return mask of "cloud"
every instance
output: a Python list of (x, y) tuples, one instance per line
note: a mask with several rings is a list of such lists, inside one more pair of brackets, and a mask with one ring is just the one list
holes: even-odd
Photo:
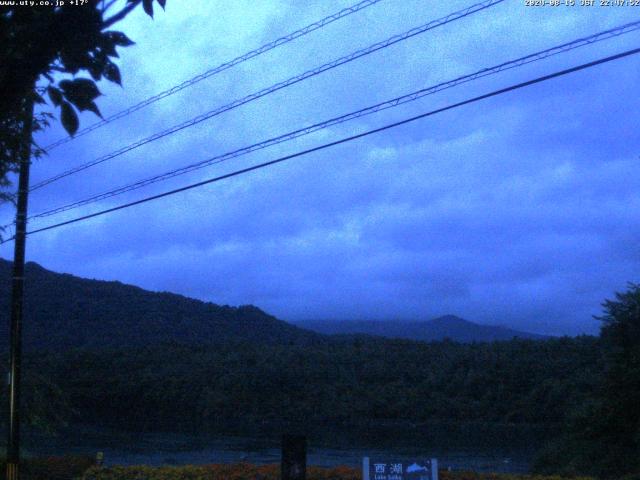
[[(450, 312), (472, 320), (555, 334), (596, 333), (599, 304), (637, 276), (640, 257), (635, 246), (640, 232), (637, 115), (640, 102), (634, 88), (640, 65), (634, 57), (451, 111), (269, 168), (29, 238), (28, 257), (51, 269), (96, 278), (117, 279), (156, 290), (169, 290), (224, 304), (253, 303), (285, 319), (330, 318), (424, 319)], [(33, 213), (190, 163), (445, 80), (630, 21), (630, 9), (532, 9), (509, 2), (333, 70), (127, 154), (31, 195)], [(184, 91), (56, 150), (34, 165), (34, 182), (362, 47), (466, 6), (462, 1), (433, 4), (411, 1), (391, 6), (383, 2)], [(349, 4), (279, 2), (216, 4), (192, 1), (188, 7), (174, 1), (152, 22), (139, 12), (121, 26), (138, 44), (121, 55), (125, 89), (104, 84), (100, 109), (109, 114)], [(635, 46), (635, 33), (439, 93), (439, 94), (110, 200), (55, 217), (62, 220), (194, 182), (362, 131)], [(61, 134), (57, 126), (42, 140), (51, 141)]]

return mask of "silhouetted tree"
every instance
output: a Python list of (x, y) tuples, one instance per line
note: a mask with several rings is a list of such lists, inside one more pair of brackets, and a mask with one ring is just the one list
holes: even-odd
[[(23, 133), (25, 122), (30, 121), (31, 103), (45, 104), (45, 94), (54, 107), (58, 108), (61, 124), (72, 136), (79, 128), (78, 111), (91, 111), (100, 116), (95, 100), (101, 95), (95, 83), (102, 79), (121, 84), (121, 74), (112, 59), (118, 56), (116, 48), (132, 45), (132, 41), (122, 32), (108, 30), (141, 4), (148, 15), (153, 16), (153, 0), (128, 0), (124, 3), (113, 0), (80, 0), (75, 5), (68, 1), (57, 6), (34, 6), (15, 1), (15, 5), (0, 7), (0, 189), (10, 186), (9, 174), (18, 170), (22, 152), (29, 148), (36, 157), (44, 152)], [(26, 389), (28, 419), (35, 424), (46, 427), (63, 421), (59, 414), (65, 409), (56, 407), (64, 404), (58, 388), (43, 376), (27, 376)], [(33, 116), (33, 132), (47, 127), (54, 116), (49, 112), (40, 112)], [(5, 190), (0, 192), (0, 201), (12, 200), (13, 196)], [(89, 78), (80, 78), (75, 75), (88, 72)], [(155, 0), (164, 9), (166, 0)]]
[[(122, 32), (108, 30), (141, 4), (148, 15), (153, 16), (153, 0), (127, 0), (126, 4), (114, 0), (80, 0), (81, 5), (71, 5), (69, 1), (59, 6), (34, 6), (20, 5), (0, 7), (0, 186), (8, 186), (7, 174), (17, 169), (16, 154), (24, 143), (21, 135), (26, 101), (33, 99), (35, 103), (45, 104), (45, 94), (58, 110), (63, 127), (72, 135), (78, 130), (79, 122), (76, 111), (91, 111), (100, 116), (95, 100), (100, 94), (95, 82), (104, 79), (120, 84), (121, 76), (118, 68), (112, 59), (118, 56), (116, 48), (132, 45), (132, 41)], [(34, 130), (46, 128), (53, 115), (45, 112), (34, 117)], [(87, 72), (91, 78), (75, 78), (81, 72)], [(155, 0), (164, 9), (166, 0)], [(43, 152), (34, 145), (36, 155)], [(5, 192), (3, 199), (11, 198)]]
[(616, 300), (607, 300), (603, 305), (605, 314), (599, 318), (603, 323), (601, 334), (605, 349), (606, 367), (602, 392), (603, 404), (599, 413), (603, 426), (602, 449), (607, 452), (608, 468), (612, 474), (640, 473), (640, 285), (631, 284), (625, 293), (616, 293)]
[(625, 293), (616, 293), (615, 300), (606, 300), (603, 304), (604, 314), (597, 318), (603, 322), (601, 330), (602, 359), (603, 367), (597, 387), (591, 396), (575, 408), (568, 419), (565, 435), (550, 447), (540, 460), (538, 470), (542, 473), (590, 474), (603, 478), (617, 478), (627, 474), (640, 474), (640, 285), (630, 284)]

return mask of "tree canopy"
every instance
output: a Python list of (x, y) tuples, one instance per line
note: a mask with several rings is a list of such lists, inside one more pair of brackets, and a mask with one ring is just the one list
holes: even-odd
[[(0, 87), (2, 101), (0, 105), (0, 186), (8, 186), (8, 174), (17, 170), (17, 154), (25, 143), (22, 134), (26, 106), (31, 101), (40, 104), (50, 103), (56, 109), (62, 124), (68, 133), (72, 135), (80, 128), (77, 112), (91, 111), (100, 116), (96, 100), (101, 94), (95, 82), (102, 79), (121, 84), (121, 73), (113, 59), (118, 57), (117, 48), (134, 44), (124, 33), (109, 29), (141, 5), (148, 16), (153, 16), (154, 0), (129, 0), (122, 2), (115, 0), (81, 0), (77, 2), (60, 2), (59, 6), (29, 6), (23, 5), (5, 6), (0, 9)], [(34, 131), (46, 128), (54, 116), (49, 112), (40, 112), (33, 118)], [(36, 155), (44, 153), (35, 143), (32, 148)], [(155, 0), (163, 9), (167, 0)]]
[(615, 478), (640, 472), (640, 374), (640, 284), (629, 284), (627, 291), (615, 294), (615, 299), (603, 302), (603, 315), (597, 318), (603, 322), (601, 330), (602, 365), (596, 381), (596, 387), (591, 395), (575, 406), (573, 412), (568, 418), (565, 435), (548, 450), (541, 460), (542, 472), (585, 473), (604, 478)]

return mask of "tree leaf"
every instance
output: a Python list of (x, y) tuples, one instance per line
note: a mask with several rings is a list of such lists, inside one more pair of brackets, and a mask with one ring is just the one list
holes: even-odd
[(89, 80), (88, 78), (76, 78), (73, 82), (74, 88), (84, 96), (93, 100), (97, 98), (102, 94), (96, 85), (93, 80)]
[(52, 86), (48, 86), (47, 91), (48, 95), (52, 102), (55, 106), (60, 106), (61, 102), (62, 104), (63, 99), (61, 91), (57, 88)]
[(108, 38), (114, 45), (125, 47), (130, 46), (136, 44), (123, 33), (118, 31), (109, 31), (104, 33), (104, 36)]
[(153, 18), (153, 0), (143, 0), (143, 8), (148, 15)]
[(66, 92), (67, 89), (71, 86), (72, 82), (71, 80), (63, 80), (59, 82), (59, 85), (62, 90)]
[(79, 111), (92, 110), (93, 112), (93, 101), (101, 94), (93, 81), (89, 79), (62, 80), (59, 84), (64, 94), (64, 97), (76, 107)]
[(65, 101), (61, 105), (61, 121), (63, 126), (68, 133), (72, 136), (77, 132), (79, 125), (79, 121), (76, 113), (70, 103)]
[(106, 79), (115, 83), (121, 86), (121, 77), (119, 69), (114, 63), (108, 62), (105, 66), (103, 70), (103, 74)]
[(103, 118), (103, 117), (97, 106), (95, 102), (91, 102), (87, 107), (85, 110), (88, 110), (92, 112), (101, 118)]
[(159, 5), (163, 8), (163, 10), (165, 9), (166, 1), (167, 0), (157, 0)]
[(68, 97), (77, 97), (83, 100), (93, 101), (96, 98), (101, 95), (101, 93), (93, 81), (89, 79), (79, 78), (79, 79), (70, 80), (62, 80), (59, 84), (66, 97), (74, 103), (73, 98)]
[(46, 102), (43, 97), (39, 94), (35, 92), (34, 93), (34, 103), (37, 104), (46, 104)]
[(91, 63), (89, 64), (87, 68), (92, 78), (96, 81), (100, 80), (102, 76), (102, 71), (103, 69), (95, 59), (92, 59)]
[(115, 44), (109, 40), (107, 39), (103, 39), (101, 43), (101, 49), (104, 54), (111, 57), (119, 57), (118, 53), (117, 53)]

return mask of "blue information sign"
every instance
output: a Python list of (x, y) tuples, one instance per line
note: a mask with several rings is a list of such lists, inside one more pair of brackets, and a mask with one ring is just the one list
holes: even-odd
[(363, 457), (363, 480), (438, 480), (437, 459), (406, 461), (383, 459), (371, 459), (368, 457)]

